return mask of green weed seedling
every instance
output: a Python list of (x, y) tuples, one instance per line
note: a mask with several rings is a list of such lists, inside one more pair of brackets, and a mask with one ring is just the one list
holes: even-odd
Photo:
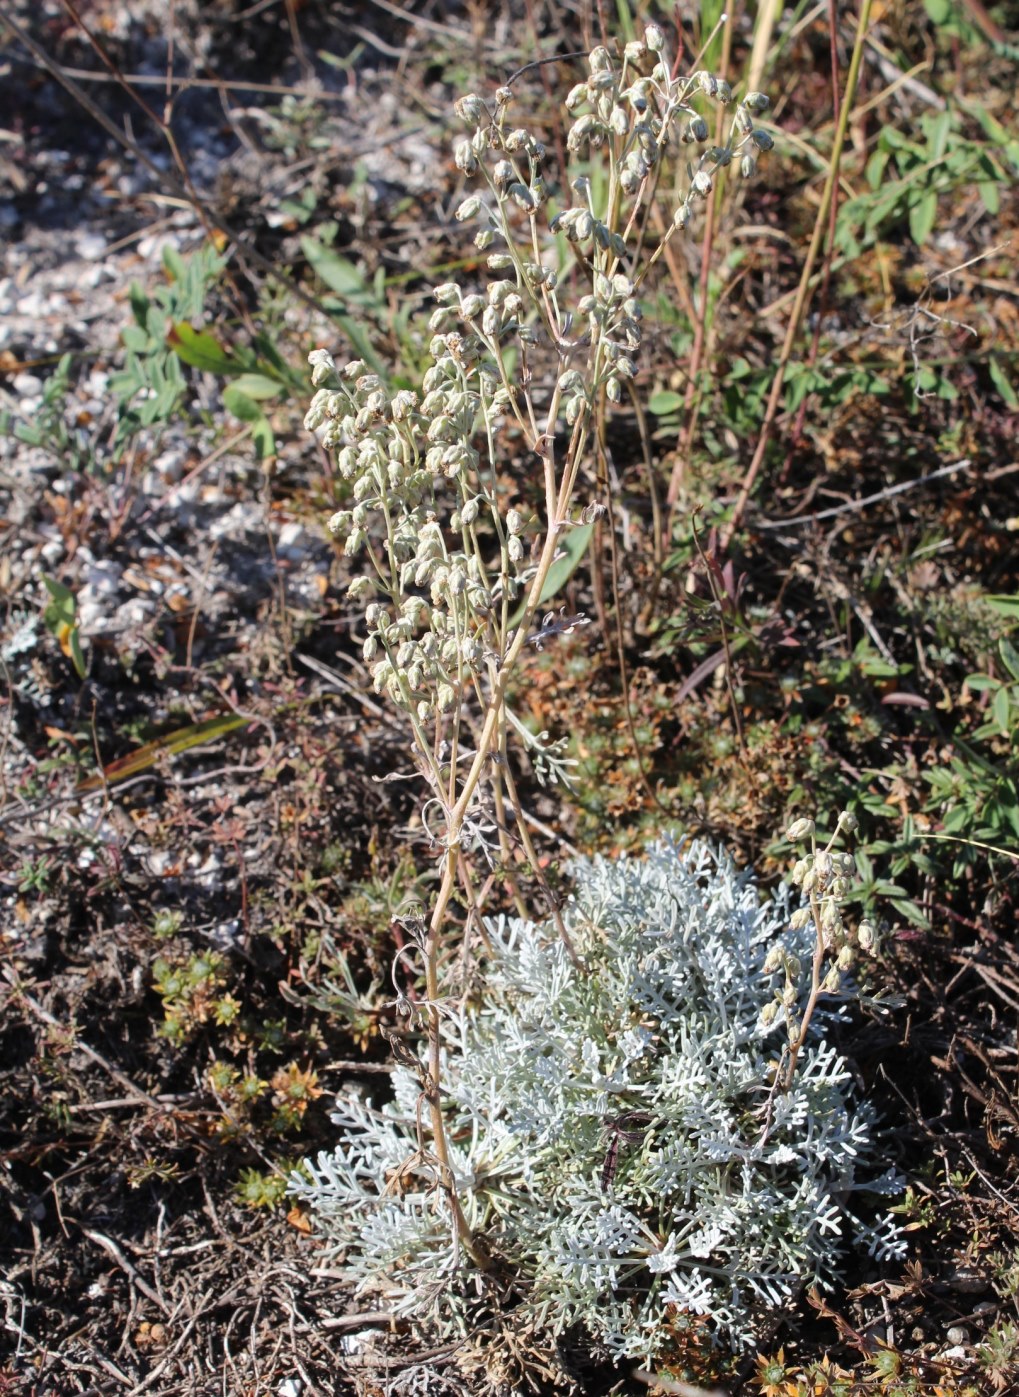
[(110, 388), (118, 407), (118, 422), (113, 448), (119, 453), (139, 431), (165, 426), (178, 412), (187, 387), (180, 360), (167, 339), (172, 326), (201, 318), (208, 295), (227, 262), (210, 244), (186, 258), (170, 247), (164, 248), (162, 258), (168, 282), (149, 295), (137, 282), (131, 285), (130, 298), (133, 322), (121, 332), (126, 353), (124, 367), (110, 376)]
[(73, 356), (65, 353), (44, 383), (40, 401), (29, 420), (16, 411), (6, 410), (0, 412), (0, 436), (11, 436), (16, 440), (45, 452), (65, 471), (76, 472), (88, 467), (93, 459), (87, 434), (79, 428), (70, 426), (68, 397)]

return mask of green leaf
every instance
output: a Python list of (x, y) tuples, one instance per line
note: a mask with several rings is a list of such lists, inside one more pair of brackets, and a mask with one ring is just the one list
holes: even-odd
[(998, 688), (1000, 682), (988, 675), (980, 674), (976, 674), (967, 677), (964, 685), (976, 693)]
[(1000, 198), (996, 183), (989, 181), (977, 181), (977, 190), (987, 212), (993, 215), (999, 214), (1000, 209)]
[(970, 813), (966, 807), (956, 806), (947, 812), (943, 820), (943, 830), (947, 833), (961, 833), (969, 828), (971, 821)]
[(267, 400), (278, 396), (283, 388), (283, 384), (278, 380), (260, 373), (244, 373), (237, 378), (232, 386), (248, 397), (257, 401)]
[(988, 594), (983, 597), (983, 601), (1000, 615), (1019, 620), (1019, 595), (997, 594)]
[(953, 15), (951, 0), (924, 0), (924, 7), (930, 19), (935, 25), (940, 26), (949, 21)]
[(316, 274), (330, 289), (350, 301), (363, 303), (366, 299), (374, 302), (376, 298), (356, 265), (316, 239), (306, 235), (300, 240), (303, 253)]
[(244, 372), (246, 365), (230, 356), (215, 337), (206, 331), (197, 331), (184, 321), (172, 325), (166, 337), (168, 345), (182, 361), (202, 371), (222, 375), (234, 375)]
[(989, 375), (1004, 403), (1009, 407), (1014, 409), (1019, 407), (1019, 396), (1006, 373), (999, 356), (992, 354), (988, 360), (988, 369)]
[(73, 625), (75, 620), (76, 606), (74, 594), (68, 587), (48, 575), (42, 574), (42, 580), (51, 598), (44, 614), (45, 623), (51, 627), (55, 624)]
[(909, 212), (910, 235), (917, 246), (922, 246), (930, 235), (937, 217), (937, 193), (933, 190), (926, 190), (920, 198), (911, 204)]
[(141, 326), (128, 324), (121, 332), (121, 338), (125, 348), (136, 353), (144, 353), (148, 348), (150, 341), (148, 334)]
[(983, 131), (998, 153), (1008, 159), (1019, 170), (1019, 140), (1008, 130), (984, 107), (977, 103), (970, 103), (962, 101), (959, 106), (977, 120)]
[(1019, 652), (1007, 637), (1002, 637), (999, 641), (999, 652), (1002, 662), (1013, 680), (1019, 681)]
[(257, 460), (263, 461), (276, 456), (277, 452), (275, 438), (271, 426), (266, 418), (263, 416), (254, 422), (252, 436)]
[(952, 117), (951, 111), (947, 109), (929, 121), (928, 150), (928, 160), (941, 160), (947, 148), (948, 139), (951, 131)]
[(1010, 714), (1010, 696), (1007, 686), (1001, 686), (995, 695), (991, 710), (993, 720), (1002, 735), (1008, 735), (1010, 728), (1009, 720)]
[(920, 908), (914, 901), (904, 898), (891, 898), (890, 902), (893, 908), (908, 920), (919, 927), (928, 928), (930, 923)]
[(129, 291), (129, 300), (133, 315), (139, 326), (145, 329), (150, 302), (143, 289), (138, 282), (132, 282)]
[(263, 411), (257, 402), (240, 388), (237, 383), (231, 383), (225, 387), (222, 395), (224, 405), (231, 414), (243, 422), (252, 422), (256, 421), (264, 416)]
[(240, 389), (236, 383), (232, 383), (224, 389), (223, 396), (224, 405), (231, 414), (239, 419), (252, 425), (252, 437), (259, 460), (276, 455), (275, 439), (270, 425), (259, 404)]
[(68, 651), (74, 668), (79, 678), (84, 680), (86, 673), (86, 662), (82, 651), (79, 628), (74, 625), (68, 634), (67, 639)]
[(881, 184), (889, 156), (888, 150), (878, 149), (868, 160), (865, 171), (867, 182), (872, 190), (876, 190)]
[(44, 623), (57, 640), (64, 655), (70, 659), (80, 679), (85, 677), (86, 669), (76, 618), (76, 599), (74, 594), (66, 585), (43, 573), (42, 580), (51, 598), (43, 614)]
[(676, 412), (682, 408), (684, 400), (681, 394), (673, 391), (663, 390), (652, 395), (648, 402), (648, 408), (655, 416), (664, 416)]
[(165, 244), (162, 251), (162, 260), (164, 268), (172, 281), (181, 284), (186, 280), (187, 272), (187, 264), (178, 251), (169, 244)]

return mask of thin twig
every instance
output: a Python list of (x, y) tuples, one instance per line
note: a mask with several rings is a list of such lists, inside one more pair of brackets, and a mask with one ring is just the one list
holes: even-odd
[(83, 1234), (105, 1251), (128, 1277), (132, 1284), (166, 1316), (170, 1315), (171, 1311), (157, 1291), (145, 1280), (112, 1239), (92, 1228), (82, 1227)]
[(909, 481), (902, 482), (869, 495), (811, 515), (796, 516), (783, 520), (766, 519), (754, 521), (753, 528), (759, 530), (775, 530), (801, 526), (856, 512), (871, 504), (899, 495), (943, 477), (971, 468), (973, 463), (970, 459), (964, 459)]
[(838, 120), (826, 181), (817, 213), (811, 242), (805, 259), (795, 300), (778, 360), (755, 451), (741, 486), (730, 518), (722, 531), (721, 542), (723, 551), (727, 550), (733, 535), (739, 527), (763, 461), (781, 400), (785, 376), (799, 329), (808, 306), (818, 257), (828, 230), (828, 214), (838, 178), (841, 157), (853, 108), (873, 0), (862, 0), (853, 50), (848, 71), (842, 109)]

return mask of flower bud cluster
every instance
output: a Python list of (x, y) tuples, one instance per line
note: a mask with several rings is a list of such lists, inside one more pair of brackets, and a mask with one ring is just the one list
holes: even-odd
[[(338, 372), (328, 352), (318, 349), (309, 356), (317, 389), (304, 423), (327, 447), (336, 449), (338, 470), (350, 489), (351, 505), (333, 514), (328, 528), (343, 540), (347, 557), (366, 557), (367, 569), (350, 584), (349, 595), (364, 606), (364, 658), (371, 670), (374, 688), (423, 721), (436, 711), (451, 710), (489, 657), (488, 619), (498, 597), (516, 595), (522, 582), (524, 520), (512, 510), (504, 523), (478, 485), (479, 451), (474, 443), (477, 420), (495, 421), (508, 399), (476, 335), (453, 330), (434, 334), (430, 347), (433, 361), (422, 379), (422, 394), (404, 390), (390, 394), (360, 360)], [(469, 305), (454, 284), (436, 289), (441, 312), (466, 320), (492, 309), (502, 312), (510, 298), (492, 282), (485, 307)], [(479, 520), (492, 525), (487, 536), (505, 540), (499, 554), (487, 566), (477, 531)]]
[[(614, 142), (619, 185), (627, 196), (638, 196), (670, 145), (689, 143), (702, 145), (709, 140), (709, 122), (693, 103), (701, 98), (733, 110), (725, 146), (710, 146), (689, 171), (689, 191), (675, 213), (674, 227), (685, 227), (696, 201), (706, 199), (714, 187), (715, 172), (735, 162), (744, 178), (755, 174), (758, 154), (774, 147), (771, 134), (755, 126), (754, 118), (768, 109), (769, 100), (764, 93), (751, 92), (736, 103), (728, 81), (702, 70), (684, 78), (672, 77), (663, 30), (658, 25), (649, 25), (642, 40), (625, 45), (621, 64), (599, 46), (589, 56), (590, 77), (573, 87), (565, 100), (568, 111), (577, 114), (566, 141), (570, 152), (593, 151)], [(588, 209), (580, 208), (559, 215), (560, 227), (572, 241), (583, 243), (592, 238), (604, 247), (610, 234)]]
[[(859, 950), (873, 957), (879, 950), (879, 937), (871, 921), (863, 919), (854, 930), (844, 916), (845, 904), (850, 897), (857, 867), (853, 854), (833, 847), (838, 834), (852, 835), (859, 825), (850, 811), (842, 811), (837, 819), (835, 832), (823, 848), (817, 846), (815, 821), (810, 817), (798, 817), (786, 831), (786, 839), (793, 844), (806, 845), (808, 850), (792, 866), (790, 881), (808, 900), (790, 919), (791, 931), (812, 930), (815, 940), (814, 975), (819, 993), (839, 994)], [(782, 973), (784, 983), (776, 992), (776, 1001), (770, 1008), (767, 1022), (774, 1023), (783, 1008), (790, 1011), (800, 993), (803, 967), (799, 959), (780, 945), (774, 947), (764, 966), (764, 974)], [(791, 1043), (800, 1037), (802, 1024), (787, 1012), (785, 1018)]]
[[(479, 181), (454, 211), (459, 222), (478, 222), (475, 244), (487, 254), (487, 278), (472, 289), (451, 281), (435, 287), (428, 366), (418, 392), (390, 391), (362, 360), (339, 369), (326, 350), (310, 355), (315, 393), (305, 423), (335, 455), (348, 498), (329, 523), (349, 556), (365, 562), (349, 593), (365, 610), (364, 654), (377, 689), (420, 720), (456, 706), (470, 686), (478, 690), (506, 651), (508, 606), (534, 576), (529, 531), (563, 527), (563, 521), (526, 519), (497, 496), (496, 425), (505, 414), (533, 438), (554, 440), (562, 415), (582, 450), (584, 418), (602, 401), (618, 402), (638, 371), (642, 313), (637, 291), (643, 272), (628, 265), (627, 237), (650, 177), (670, 148), (708, 140), (709, 124), (694, 103), (710, 101), (735, 110), (725, 145), (708, 147), (690, 172), (690, 189), (672, 228), (685, 223), (692, 200), (709, 196), (715, 171), (766, 146), (753, 122), (768, 100), (756, 92), (735, 103), (727, 82), (704, 72), (674, 78), (662, 28), (652, 24), (618, 54), (601, 45), (588, 54), (587, 75), (565, 98), (573, 119), (566, 145), (573, 156), (604, 149), (608, 179), (573, 178), (571, 203), (548, 222), (572, 244), (590, 280), (569, 312), (560, 308), (557, 263), (544, 258), (538, 221), (547, 200), (545, 144), (512, 117), (513, 89), (502, 86), (490, 101), (470, 92), (455, 105), (468, 131), (454, 146), (454, 164), (465, 177)], [(560, 359), (546, 408), (528, 372), (521, 383), (521, 358), (538, 339), (554, 345)], [(625, 196), (606, 195), (604, 208), (596, 208), (595, 187)], [(549, 470), (555, 448), (541, 456)]]

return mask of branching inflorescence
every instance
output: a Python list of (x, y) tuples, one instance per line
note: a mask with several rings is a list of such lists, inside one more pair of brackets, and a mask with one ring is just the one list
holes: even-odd
[[(475, 243), (488, 254), (489, 281), (473, 292), (452, 282), (436, 287), (429, 357), (420, 392), (392, 392), (359, 361), (339, 371), (325, 349), (311, 355), (317, 392), (305, 422), (337, 456), (352, 500), (330, 520), (348, 555), (366, 562), (349, 591), (364, 607), (364, 652), (376, 688), (408, 716), (418, 768), (428, 784), (428, 827), (441, 851), (439, 890), (419, 946), (429, 1047), (425, 1091), (434, 1152), (459, 1242), (478, 1266), (485, 1260), (460, 1206), (441, 1109), (442, 1037), (439, 952), (457, 885), (471, 910), (477, 900), (466, 852), (479, 845), (508, 872), (515, 898), (514, 866), (538, 866), (516, 794), (509, 749), (510, 734), (523, 741), (545, 779), (566, 779), (560, 751), (514, 716), (507, 704), (508, 687), (524, 647), (553, 626), (534, 624), (567, 533), (588, 517), (577, 501), (578, 485), (610, 404), (636, 374), (641, 337), (640, 283), (670, 237), (688, 224), (695, 204), (713, 196), (715, 174), (735, 161), (746, 176), (772, 139), (754, 123), (768, 99), (754, 92), (736, 103), (727, 83), (705, 72), (674, 78), (660, 27), (653, 25), (619, 57), (600, 45), (589, 54), (587, 78), (570, 92), (568, 150), (582, 168), (560, 192), (576, 200), (550, 219), (545, 146), (529, 130), (511, 123), (512, 87), (499, 88), (492, 104), (471, 93), (455, 105), (470, 133), (455, 147), (456, 166), (482, 186), (456, 209), (459, 222), (480, 221)], [(508, 427), (523, 437), (541, 480), (537, 510), (528, 503), (526, 482), (514, 503), (504, 463)], [(677, 174), (682, 191), (664, 237), (651, 252), (645, 245), (647, 210), (666, 166)], [(692, 162), (682, 153), (708, 139), (709, 125), (694, 104), (699, 101), (734, 109), (724, 145), (708, 147)], [(579, 964), (561, 917), (552, 910), (569, 957)]]
[[(486, 761), (505, 739), (507, 678), (528, 636), (566, 532), (587, 521), (576, 503), (578, 482), (599, 417), (636, 374), (641, 335), (640, 283), (666, 243), (712, 192), (717, 172), (734, 163), (748, 176), (772, 138), (753, 123), (768, 101), (756, 92), (735, 103), (728, 84), (704, 72), (672, 78), (660, 28), (650, 25), (644, 41), (628, 44), (619, 59), (602, 46), (590, 53), (590, 75), (565, 100), (575, 117), (566, 145), (584, 169), (569, 186), (577, 202), (547, 219), (546, 147), (528, 131), (511, 123), (512, 89), (504, 86), (491, 104), (469, 94), (455, 108), (472, 133), (455, 146), (456, 166), (484, 187), (461, 202), (456, 219), (481, 223), (475, 242), (487, 255), (488, 285), (470, 292), (451, 282), (436, 287), (430, 356), (420, 392), (390, 392), (360, 361), (339, 372), (325, 349), (310, 355), (317, 392), (305, 422), (337, 456), (353, 502), (329, 523), (351, 557), (363, 557), (367, 566), (349, 590), (365, 607), (364, 654), (377, 688), (407, 713), (423, 773), (446, 810), (448, 842), (458, 843)], [(685, 190), (664, 239), (648, 253), (642, 216), (667, 159), (708, 138), (708, 123), (694, 105), (698, 99), (733, 108), (725, 145), (708, 147), (686, 165)], [(539, 513), (507, 498), (502, 431), (508, 425), (522, 434), (545, 486)], [(480, 718), (485, 727), (466, 775), (458, 765), (461, 727)], [(549, 235), (559, 232), (567, 245), (567, 266)], [(519, 725), (518, 733), (535, 752), (544, 744)], [(449, 735), (449, 751), (440, 755), (438, 735)]]
[[(336, 455), (350, 497), (329, 525), (362, 567), (349, 592), (363, 609), (364, 653), (376, 689), (405, 714), (426, 793), (422, 823), (440, 854), (439, 893), (393, 965), (398, 1007), (425, 1033), (421, 1057), (402, 1046), (394, 1103), (378, 1107), (352, 1096), (338, 1108), (343, 1142), (293, 1179), (292, 1191), (308, 1198), (363, 1289), (384, 1293), (394, 1311), (460, 1330), (497, 1298), (549, 1336), (576, 1324), (617, 1353), (648, 1360), (663, 1354), (676, 1315), (701, 1316), (740, 1345), (751, 1337), (757, 1312), (832, 1274), (847, 1217), (878, 1251), (897, 1245), (888, 1232), (867, 1233), (849, 1209), (870, 1149), (868, 1112), (849, 1108), (847, 1069), (819, 1032), (818, 998), (842, 981), (848, 938), (840, 916), (851, 856), (813, 848), (798, 877), (811, 903), (790, 927), (785, 903), (761, 904), (752, 882), (702, 848), (656, 847), (647, 859), (577, 864), (575, 900), (540, 925), (526, 916), (490, 925), (480, 912), (469, 852), (480, 847), (525, 913), (514, 870), (538, 867), (514, 784), (512, 743), (523, 744), (542, 780), (568, 780), (562, 746), (530, 731), (507, 702), (521, 655), (587, 623), (584, 614), (542, 612), (570, 531), (584, 527), (605, 502), (581, 496), (609, 409), (636, 380), (642, 333), (641, 286), (670, 239), (689, 225), (727, 167), (749, 178), (773, 138), (757, 124), (768, 98), (753, 92), (736, 101), (727, 82), (704, 71), (674, 77), (659, 27), (616, 54), (599, 46), (567, 99), (571, 169), (556, 188), (543, 141), (511, 119), (512, 85), (455, 104), (468, 132), (455, 146), (455, 166), (478, 186), (455, 211), (488, 259), (482, 286), (438, 285), (421, 392), (392, 391), (360, 361), (339, 370), (325, 349), (310, 356), (317, 392), (305, 422)], [(487, 947), (483, 978), (472, 995), (439, 976), (457, 894)], [(664, 235), (649, 246), (650, 209), (667, 184), (673, 191)], [(785, 1046), (768, 1046), (783, 1025)]]

